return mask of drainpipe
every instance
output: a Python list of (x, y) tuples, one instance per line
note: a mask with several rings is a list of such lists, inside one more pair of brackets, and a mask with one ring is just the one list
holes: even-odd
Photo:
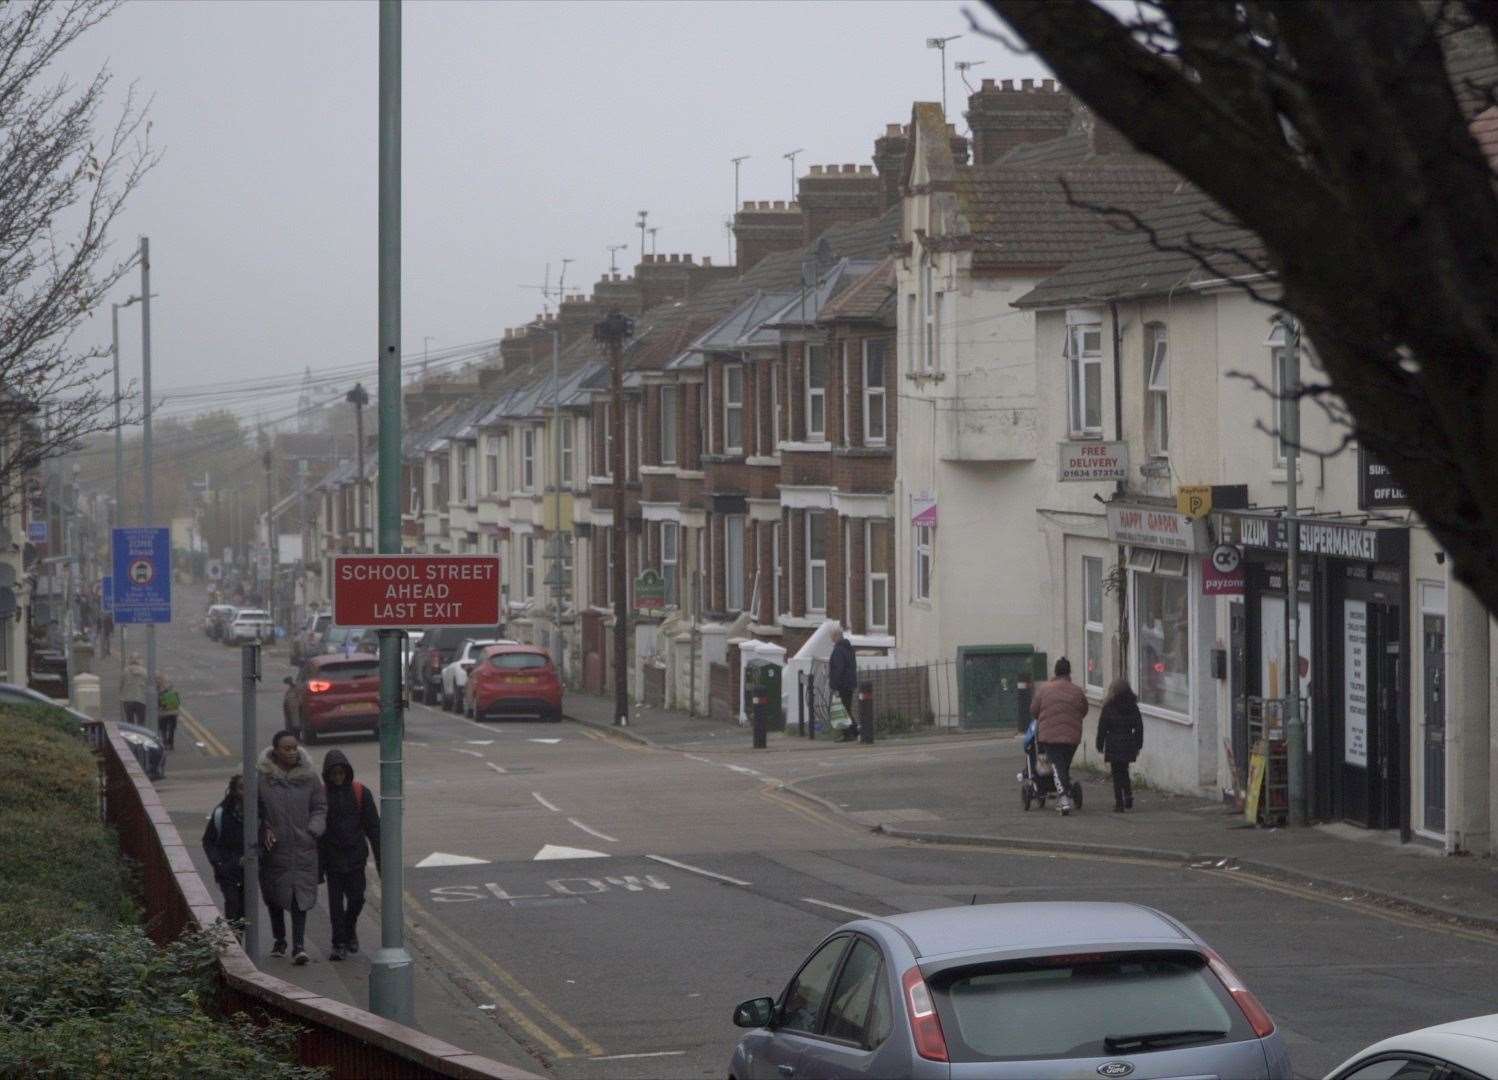
[[(1118, 644), (1116, 673), (1125, 676), (1128, 670), (1129, 642), (1130, 638), (1128, 609), (1127, 548), (1121, 543), (1117, 548)], [(1117, 301), (1109, 301), (1113, 353), (1114, 437), (1116, 441), (1123, 441), (1123, 429), (1121, 353), (1121, 331)], [(1127, 479), (1115, 482), (1114, 499), (1120, 498), (1127, 493)]]

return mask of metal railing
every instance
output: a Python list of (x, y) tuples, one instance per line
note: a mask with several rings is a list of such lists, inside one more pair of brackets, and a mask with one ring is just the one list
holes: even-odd
[[(947, 660), (918, 664), (888, 664), (877, 658), (864, 657), (859, 660), (858, 681), (872, 686), (875, 729), (881, 735), (898, 735), (940, 728), (955, 728), (959, 725), (960, 711), (955, 661)], [(808, 679), (810, 691), (807, 701), (808, 719), (815, 722), (815, 733), (818, 738), (830, 731), (829, 715), (833, 696), (827, 680), (827, 660), (813, 660)]]
[[(220, 952), (220, 1006), (226, 1014), (243, 1012), (258, 1022), (283, 1021), (299, 1028), (296, 1051), (299, 1064), (327, 1068), (333, 1077), (454, 1077), (478, 1080), (539, 1080), (533, 1074), (480, 1056), (344, 1003), (321, 997), (260, 971), (232, 939)], [(122, 854), (139, 865), (147, 933), (158, 943), (168, 942), (189, 928), (208, 929), (222, 916), (159, 796), (111, 721), (85, 724), (84, 738), (101, 756), (104, 820), (115, 828)]]

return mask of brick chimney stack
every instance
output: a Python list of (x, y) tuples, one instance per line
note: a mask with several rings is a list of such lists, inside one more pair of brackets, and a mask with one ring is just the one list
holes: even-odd
[(642, 309), (640, 288), (634, 276), (623, 276), (617, 272), (603, 274), (599, 281), (593, 288), (593, 296), (596, 301), (604, 306), (605, 314), (615, 308), (628, 315), (638, 315)]
[(609, 307), (595, 296), (564, 298), (560, 305), (559, 324), (561, 328), (561, 347), (565, 348), (580, 338), (591, 336), (594, 324), (608, 315)]
[(908, 126), (894, 123), (886, 125), (885, 134), (875, 140), (873, 161), (881, 183), (885, 209), (899, 202), (903, 195), (901, 185), (905, 160), (909, 144)]
[(803, 223), (802, 244), (812, 243), (832, 225), (864, 221), (879, 216), (886, 207), (883, 182), (872, 165), (812, 165), (808, 174), (798, 182)]
[(995, 161), (1016, 146), (1048, 141), (1067, 133), (1072, 121), (1073, 98), (1052, 79), (1044, 79), (1038, 85), (1034, 79), (1024, 79), (1018, 87), (1013, 79), (1005, 79), (1000, 83), (985, 78), (979, 91), (970, 96), (966, 116), (974, 137), (975, 164), (984, 165)]
[(780, 201), (745, 201), (735, 215), (733, 227), (736, 240), (737, 268), (738, 273), (746, 272), (769, 254), (799, 248), (802, 243), (802, 212), (799, 203)]

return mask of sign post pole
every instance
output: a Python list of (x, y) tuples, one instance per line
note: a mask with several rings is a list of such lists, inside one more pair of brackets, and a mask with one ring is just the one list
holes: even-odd
[(242, 722), (243, 842), (244, 948), (251, 961), (258, 966), (261, 958), (258, 891), (259, 887), (259, 839), (257, 754), (258, 744), (256, 702), (256, 685), (260, 677), (259, 643), (249, 643), (241, 647), (242, 667), (241, 690)]
[[(401, 0), (382, 0), (379, 7), (378, 114), (378, 547), (380, 553), (400, 553), (401, 395), (400, 345), (401, 329)], [(401, 695), (401, 630), (379, 630), (380, 707), (380, 781), (382, 897), (381, 908), (381, 946), (372, 959), (369, 989), (371, 1010), (382, 1017), (409, 1025), (414, 1024), (414, 973), (412, 959), (404, 945), (403, 800), (403, 721)]]
[(1309, 822), (1306, 780), (1306, 730), (1299, 700), (1300, 624), (1298, 505), (1299, 459), (1299, 324), (1293, 317), (1285, 317), (1288, 366), (1286, 384), (1280, 393), (1292, 395), (1292, 407), (1281, 412), (1284, 418), (1286, 457), (1287, 592), (1286, 617), (1285, 711), (1289, 822), (1293, 825), (1305, 825)]

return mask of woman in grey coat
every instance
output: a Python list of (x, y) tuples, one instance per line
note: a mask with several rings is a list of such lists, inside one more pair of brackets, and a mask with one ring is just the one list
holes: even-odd
[(282, 729), (274, 736), (271, 747), (264, 751), (257, 766), (262, 828), (261, 892), (268, 909), (274, 939), (271, 956), (286, 956), (285, 913), (291, 911), (293, 962), (300, 966), (309, 960), (304, 947), (306, 913), (316, 905), (319, 877), (318, 839), (325, 830), (327, 804), (325, 790), (308, 754), (299, 746), (296, 734)]

